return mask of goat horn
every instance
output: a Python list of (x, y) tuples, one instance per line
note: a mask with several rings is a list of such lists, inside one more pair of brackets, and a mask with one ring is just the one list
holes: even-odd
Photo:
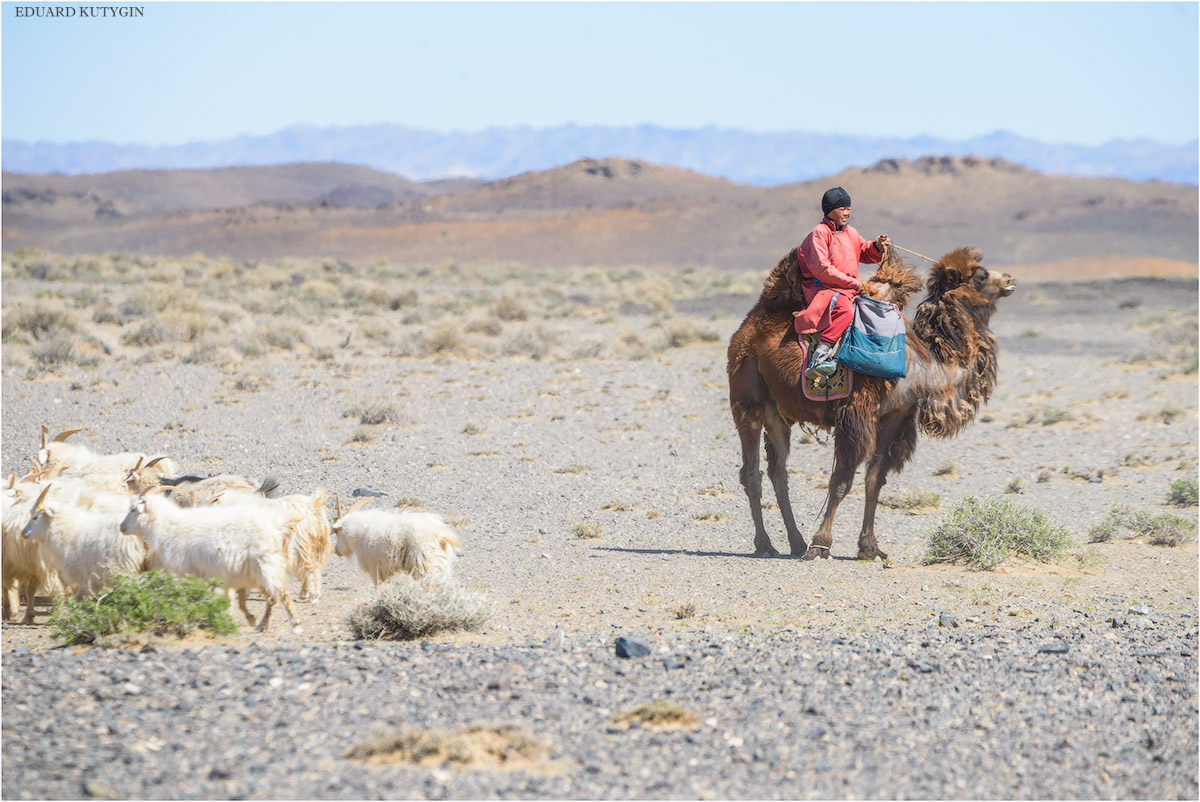
[(45, 448), (49, 441), (49, 427), (43, 423), (41, 426), (41, 448)]
[(36, 511), (41, 509), (48, 493), (53, 485), (47, 484), (38, 497), (33, 508)]
[(142, 466), (142, 458), (138, 457), (136, 464), (130, 469), (129, 473), (132, 474), (138, 473)]
[(356, 502), (346, 511), (346, 515), (350, 514), (370, 503), (373, 498), (368, 496)]
[(14, 488), (17, 481), (17, 478), (14, 472), (10, 476), (9, 485), (9, 489)]
[(335, 492), (335, 501), (337, 517), (340, 520), (342, 516), (342, 511), (340, 503), (340, 497)]
[(53, 442), (64, 442), (72, 435), (84, 430), (80, 428), (76, 429), (68, 430), (61, 432), (53, 438)]
[(157, 493), (162, 493), (172, 489), (170, 487), (162, 485), (155, 485), (143, 491), (140, 495), (142, 497)]
[(161, 461), (168, 458), (164, 455), (153, 458), (144, 467), (143, 465), (143, 470), (148, 469), (154, 466)]

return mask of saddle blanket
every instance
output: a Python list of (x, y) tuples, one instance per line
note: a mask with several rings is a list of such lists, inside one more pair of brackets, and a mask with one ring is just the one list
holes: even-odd
[[(839, 363), (834, 373), (828, 377), (817, 375), (811, 376), (806, 372), (802, 381), (802, 389), (806, 398), (813, 401), (829, 401), (845, 398), (852, 392), (854, 371)], [(802, 350), (802, 365), (807, 372), (811, 355), (819, 340), (819, 334), (798, 334), (799, 343)]]

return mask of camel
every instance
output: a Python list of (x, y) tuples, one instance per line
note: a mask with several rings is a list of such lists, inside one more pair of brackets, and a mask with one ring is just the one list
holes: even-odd
[[(755, 529), (755, 557), (778, 557), (763, 523), (759, 442), (761, 433), (767, 457), (767, 469), (787, 531), (792, 556), (829, 558), (834, 515), (849, 490), (859, 465), (866, 461), (864, 515), (858, 543), (858, 560), (888, 559), (875, 540), (874, 521), (879, 494), (890, 473), (898, 472), (914, 454), (918, 430), (933, 437), (950, 438), (967, 426), (994, 389), (997, 371), (997, 340), (987, 326), (999, 298), (1013, 294), (1015, 286), (1012, 276), (982, 267), (982, 253), (967, 246), (948, 252), (932, 266), (926, 282), (927, 294), (910, 320), (906, 317), (906, 378), (890, 380), (855, 374), (852, 392), (843, 400), (814, 402), (803, 395), (802, 351), (793, 328), (793, 313), (804, 308), (796, 248), (785, 256), (766, 279), (761, 296), (731, 339), (728, 350), (729, 401), (742, 446), (740, 479), (748, 498)], [(787, 470), (791, 428), (800, 422), (834, 432), (834, 458), (822, 520), (809, 545), (797, 528), (789, 498)], [(862, 292), (895, 303), (902, 310), (922, 282), (889, 246), (875, 274), (864, 283)]]

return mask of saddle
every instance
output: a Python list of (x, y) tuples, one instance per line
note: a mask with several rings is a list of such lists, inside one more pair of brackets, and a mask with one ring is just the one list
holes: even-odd
[(797, 334), (802, 353), (802, 367), (805, 372), (802, 376), (802, 388), (805, 398), (814, 401), (829, 401), (845, 398), (852, 392), (854, 371), (839, 363), (834, 373), (827, 377), (817, 374), (810, 376), (807, 372), (812, 354), (819, 340), (819, 334)]

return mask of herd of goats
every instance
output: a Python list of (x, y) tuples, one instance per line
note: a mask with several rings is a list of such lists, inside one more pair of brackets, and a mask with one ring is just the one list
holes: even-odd
[(2, 495), (3, 617), (9, 621), (24, 598), (24, 624), (34, 624), (35, 597), (72, 594), (76, 600), (98, 594), (118, 574), (156, 570), (220, 581), (225, 591), (237, 591), (238, 605), (252, 627), (257, 623), (245, 605), (249, 588), (258, 588), (267, 600), (257, 631), (266, 630), (273, 606), (282, 601), (295, 631), (300, 631), (288, 589), (289, 575), (300, 581), (300, 600), (318, 601), (322, 570), (333, 554), (351, 559), (377, 584), (402, 571), (418, 579), (428, 574), (450, 575), (459, 538), (440, 516), (430, 512), (361, 509), (371, 498), (362, 499), (344, 512), (337, 498), (334, 519), (329, 521), (326, 490), (318, 488), (310, 495), (278, 495), (277, 480), (258, 482), (231, 473), (205, 477), (183, 474), (172, 458), (135, 453), (100, 454), (67, 439), (82, 429), (64, 431), (51, 439), (44, 425), (33, 471), (20, 479), (12, 474)]

